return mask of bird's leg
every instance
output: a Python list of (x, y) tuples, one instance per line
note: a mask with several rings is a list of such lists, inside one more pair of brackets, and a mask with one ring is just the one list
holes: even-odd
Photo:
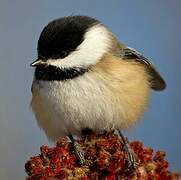
[(117, 130), (119, 135), (121, 138), (124, 145), (124, 148), (127, 153), (128, 157), (128, 170), (133, 169), (135, 169), (138, 163), (137, 163), (134, 152), (133, 151), (129, 144), (127, 139), (125, 138), (120, 130)]
[(80, 165), (84, 165), (86, 162), (85, 158), (84, 157), (84, 153), (80, 146), (76, 141), (72, 135), (71, 134), (69, 135), (68, 136), (72, 144), (74, 151), (75, 154), (78, 159), (78, 161)]

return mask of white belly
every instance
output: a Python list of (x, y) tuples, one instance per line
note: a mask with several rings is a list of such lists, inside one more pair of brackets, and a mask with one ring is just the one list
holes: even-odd
[[(79, 77), (72, 80), (62, 81), (33, 81), (32, 91), (33, 95), (31, 105), (37, 119), (39, 126), (43, 128), (48, 138), (55, 140), (61, 136), (65, 136), (69, 134), (79, 134), (83, 128), (89, 128), (97, 131), (101, 131), (127, 127), (130, 124), (132, 113), (129, 111), (136, 105), (130, 106), (131, 104), (126, 97), (121, 98), (121, 93), (120, 86), (117, 93), (106, 83), (97, 77), (87, 73)], [(115, 95), (118, 94), (119, 92), (119, 96)], [(139, 115), (142, 110), (140, 110)]]

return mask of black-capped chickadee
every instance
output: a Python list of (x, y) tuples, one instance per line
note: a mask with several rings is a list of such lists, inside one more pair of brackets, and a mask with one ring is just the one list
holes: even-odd
[(78, 135), (83, 129), (88, 128), (96, 132), (109, 131), (119, 129), (125, 129), (130, 127), (135, 124), (143, 113), (148, 102), (151, 89), (158, 90), (163, 90), (166, 85), (163, 79), (150, 62), (146, 58), (136, 51), (126, 46), (119, 42), (109, 29), (100, 22), (90, 17), (84, 16), (71, 16), (57, 19), (49, 23), (43, 30), (38, 41), (38, 59), (31, 64), (35, 68), (35, 72), (32, 87), (32, 100), (31, 105), (39, 126), (43, 128), (48, 138), (55, 140), (59, 137), (73, 134)]

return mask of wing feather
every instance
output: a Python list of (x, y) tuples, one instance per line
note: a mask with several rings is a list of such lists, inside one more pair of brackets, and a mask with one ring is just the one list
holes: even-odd
[(121, 55), (122, 59), (129, 60), (134, 60), (144, 65), (147, 71), (150, 75), (151, 88), (158, 91), (164, 90), (166, 88), (166, 84), (164, 80), (160, 74), (153, 65), (150, 61), (141, 54), (135, 50), (131, 48), (128, 47), (126, 48), (121, 49)]

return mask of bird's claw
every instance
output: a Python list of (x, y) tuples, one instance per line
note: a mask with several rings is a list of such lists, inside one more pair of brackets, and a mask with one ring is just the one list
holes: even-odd
[(81, 165), (85, 165), (86, 163), (86, 161), (84, 157), (84, 153), (82, 149), (79, 144), (78, 144), (73, 136), (74, 135), (69, 134), (71, 135), (68, 136), (71, 142), (73, 150), (75, 155), (78, 160), (78, 163)]
[(84, 153), (80, 146), (77, 142), (74, 142), (73, 146), (75, 154), (77, 158), (80, 165), (85, 165), (86, 163), (85, 156), (84, 158)]
[(136, 161), (135, 155), (133, 151), (129, 145), (130, 144), (126, 144), (124, 145), (125, 147), (124, 148), (127, 153), (128, 158), (126, 166), (127, 170), (132, 170), (136, 169), (136, 168), (138, 164), (137, 159)]
[(124, 145), (123, 149), (126, 151), (128, 159), (127, 162), (126, 167), (127, 171), (130, 171), (135, 170), (138, 164), (137, 159), (136, 161), (135, 155), (132, 149), (129, 144), (128, 140), (123, 136), (120, 130), (118, 130), (119, 135), (121, 138)]

